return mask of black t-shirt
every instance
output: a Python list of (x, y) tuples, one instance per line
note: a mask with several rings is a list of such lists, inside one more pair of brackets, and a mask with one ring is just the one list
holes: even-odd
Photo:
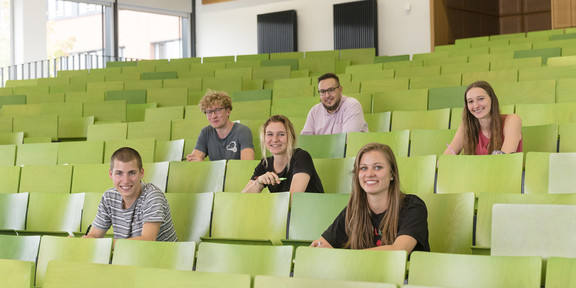
[[(425, 203), (416, 195), (407, 194), (404, 199), (400, 211), (397, 236), (404, 235), (409, 235), (418, 241), (413, 251), (430, 251), (428, 239), (427, 211)], [(342, 248), (348, 239), (345, 228), (346, 212), (347, 207), (338, 215), (333, 223), (321, 236), (335, 248)], [(382, 213), (378, 214), (371, 213), (371, 220), (374, 227), (378, 227), (380, 222), (386, 213), (386, 210)], [(377, 246), (378, 237), (373, 232), (373, 247)]]
[[(303, 173), (310, 175), (310, 179), (305, 192), (324, 193), (323, 187), (319, 176), (316, 171), (311, 157), (309, 153), (299, 148), (296, 148), (290, 162), (290, 168), (288, 171), (285, 167), (284, 170), (276, 174), (281, 178), (285, 177), (287, 179), (276, 185), (267, 185), (270, 192), (285, 192), (289, 191), (294, 174)], [(262, 160), (255, 169), (252, 178), (253, 179), (268, 172), (274, 172), (274, 158), (273, 156), (267, 157), (268, 167), (264, 167), (264, 160)]]

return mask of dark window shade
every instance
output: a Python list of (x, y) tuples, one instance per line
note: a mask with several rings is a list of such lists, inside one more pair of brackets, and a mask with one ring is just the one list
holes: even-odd
[(286, 11), (264, 14), (259, 14), (257, 17), (258, 27), (258, 53), (267, 53), (290, 52), (297, 51), (297, 19), (295, 9)]
[(375, 48), (378, 52), (378, 39), (377, 4), (377, 0), (368, 0), (338, 4), (334, 4), (334, 50), (344, 49), (367, 48)]

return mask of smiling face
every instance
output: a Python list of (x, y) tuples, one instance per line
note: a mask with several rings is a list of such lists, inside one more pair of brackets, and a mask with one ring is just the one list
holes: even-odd
[(335, 111), (338, 107), (340, 103), (342, 96), (342, 88), (339, 84), (337, 80), (333, 78), (328, 78), (323, 80), (318, 83), (318, 90), (325, 93), (320, 93), (321, 102), (326, 110), (330, 113)]
[(478, 119), (482, 119), (489, 118), (490, 116), (492, 102), (491, 98), (488, 94), (484, 89), (478, 87), (474, 87), (469, 90), (466, 94), (466, 99), (468, 111), (475, 117)]
[(141, 192), (141, 180), (143, 177), (144, 173), (143, 169), (138, 168), (137, 160), (133, 160), (128, 162), (123, 162), (118, 160), (114, 160), (114, 164), (112, 169), (109, 172), (111, 178), (115, 187), (121, 195), (125, 203), (129, 203), (131, 205), (139, 196)]
[(280, 122), (270, 122), (265, 130), (265, 141), (266, 147), (270, 152), (271, 154), (276, 155), (281, 154), (286, 152), (287, 148), (288, 141), (288, 137), (286, 129), (284, 124)]
[(368, 194), (372, 194), (387, 193), (389, 189), (392, 176), (389, 165), (383, 153), (376, 150), (372, 150), (363, 154), (358, 166), (358, 178), (361, 188)]
[(221, 105), (216, 105), (208, 107), (204, 112), (211, 126), (216, 129), (220, 129), (225, 127), (229, 120), (230, 112), (231, 114), (231, 109), (225, 107)]

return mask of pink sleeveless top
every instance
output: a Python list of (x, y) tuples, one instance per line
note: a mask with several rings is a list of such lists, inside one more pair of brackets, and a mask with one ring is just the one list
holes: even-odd
[[(488, 146), (490, 142), (490, 139), (485, 136), (480, 130), (479, 132), (479, 138), (478, 136), (479, 141), (476, 147), (476, 151), (475, 155), (488, 155), (492, 153), (492, 151), (488, 151)], [(522, 152), (522, 138), (521, 138), (517, 148), (516, 152)], [(502, 125), (504, 125), (506, 118), (509, 115), (502, 115)]]

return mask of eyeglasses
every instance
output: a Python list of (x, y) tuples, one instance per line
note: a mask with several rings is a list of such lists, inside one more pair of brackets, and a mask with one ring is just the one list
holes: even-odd
[(207, 110), (204, 112), (207, 117), (212, 115), (212, 114), (216, 115), (220, 115), (221, 113), (225, 108), (221, 107), (219, 108), (215, 108), (212, 110)]
[(324, 90), (318, 90), (319, 95), (323, 95), (327, 93), (330, 94), (332, 94), (336, 89), (340, 88), (340, 86), (336, 86), (336, 87), (329, 88)]

